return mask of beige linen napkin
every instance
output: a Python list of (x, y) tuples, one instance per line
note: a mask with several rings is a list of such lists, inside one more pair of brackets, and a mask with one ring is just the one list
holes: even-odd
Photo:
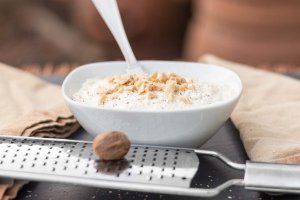
[[(59, 87), (45, 82), (25, 72), (0, 63), (0, 135), (28, 136), (43, 137), (52, 137), (63, 138), (68, 136), (74, 132), (79, 128), (79, 125), (66, 106), (61, 95), (61, 91)], [(0, 200), (8, 200), (14, 198), (18, 192), (27, 181), (18, 181), (10, 179), (0, 179)]]
[(236, 72), (242, 80), (244, 89), (240, 101), (231, 116), (233, 123), (240, 132), (240, 136), (243, 142), (247, 153), (251, 160), (269, 162), (294, 163), (300, 163), (300, 81), (282, 75), (253, 68), (253, 67), (227, 61), (211, 55), (205, 55), (199, 61), (223, 66)]

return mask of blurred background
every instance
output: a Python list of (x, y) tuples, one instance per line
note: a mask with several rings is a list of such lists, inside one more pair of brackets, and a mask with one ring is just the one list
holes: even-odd
[[(227, 59), (275, 71), (281, 71), (298, 70), (300, 65), (300, 0), (193, 0), (118, 0), (124, 25), (131, 44), (138, 59), (192, 60), (196, 61), (202, 54), (211, 53)], [(25, 69), (37, 74), (42, 73), (51, 73), (66, 74), (75, 67), (85, 63), (108, 60), (119, 60), (123, 59), (119, 49), (101, 18), (89, 0), (0, 0), (0, 62)]]

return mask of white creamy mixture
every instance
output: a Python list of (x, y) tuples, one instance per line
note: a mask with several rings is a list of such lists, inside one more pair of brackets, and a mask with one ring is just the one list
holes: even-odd
[[(99, 86), (107, 85), (106, 81), (102, 79), (88, 79), (83, 84), (81, 89), (77, 92), (73, 94), (72, 99), (77, 102), (87, 105), (97, 106), (104, 108), (126, 109), (135, 110), (175, 110), (187, 108), (193, 108), (200, 107), (220, 101), (230, 98), (235, 92), (235, 89), (231, 87), (227, 84), (223, 82), (217, 81), (203, 81), (192, 78), (194, 87), (193, 90), (178, 91), (175, 98), (172, 101), (168, 100), (168, 97), (164, 91), (151, 91), (155, 96), (155, 98), (150, 99), (147, 93), (142, 94), (138, 94), (138, 92), (125, 91), (118, 93), (111, 94), (112, 98), (107, 99), (103, 104), (99, 104), (100, 98), (98, 90)], [(189, 100), (188, 102), (182, 101), (181, 97), (183, 97)]]

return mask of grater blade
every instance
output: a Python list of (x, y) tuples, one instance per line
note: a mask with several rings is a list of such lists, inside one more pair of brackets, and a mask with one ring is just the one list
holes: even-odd
[(0, 174), (4, 177), (42, 181), (51, 181), (96, 186), (101, 182), (109, 183), (113, 185), (119, 183), (125, 183), (161, 185), (184, 188), (189, 188), (192, 180), (197, 171), (199, 163), (197, 155), (191, 150), (171, 148), (136, 146), (132, 146), (125, 159), (118, 161), (101, 161), (93, 154), (91, 142), (70, 140), (54, 139), (15, 137), (10, 137), (0, 136)]
[[(57, 182), (114, 189), (177, 195), (204, 197), (210, 197), (215, 196), (227, 188), (236, 185), (243, 186), (247, 189), (274, 192), (280, 192), (300, 194), (300, 186), (299, 182), (300, 172), (300, 168), (298, 165), (258, 163), (247, 161), (246, 165), (233, 162), (223, 155), (217, 152), (204, 150), (163, 147), (152, 147), (133, 145), (130, 150), (125, 159), (118, 161), (99, 161), (92, 151), (92, 143), (85, 141), (20, 137), (0, 136), (0, 176), (4, 177), (29, 180), (42, 181)], [(216, 157), (230, 167), (237, 170), (245, 171), (245, 175), (244, 179), (231, 179), (212, 189), (196, 188), (190, 187), (192, 181), (198, 170), (199, 161), (197, 155)]]

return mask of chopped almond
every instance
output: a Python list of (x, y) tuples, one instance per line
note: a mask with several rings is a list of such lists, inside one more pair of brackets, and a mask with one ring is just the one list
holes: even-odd
[(113, 83), (115, 78), (116, 77), (108, 77), (103, 80), (107, 81), (109, 83)]
[(167, 94), (174, 93), (176, 89), (176, 82), (172, 80), (168, 80), (165, 87), (165, 90), (164, 90)]
[(149, 76), (149, 80), (154, 81), (156, 81), (158, 74), (156, 71), (155, 73), (153, 73)]
[(138, 88), (142, 86), (143, 82), (139, 80), (133, 84)]
[(124, 92), (124, 86), (120, 86), (116, 92), (120, 94), (120, 93)]
[(148, 95), (148, 99), (153, 99), (157, 98), (157, 95), (155, 93), (149, 92)]
[(168, 96), (168, 102), (173, 102), (175, 100), (175, 96), (174, 93), (169, 93)]
[(178, 90), (182, 92), (186, 91), (187, 89), (188, 91), (188, 85), (186, 84), (181, 84), (183, 85), (179, 85)]
[(145, 84), (143, 84), (139, 87), (138, 92), (138, 94), (144, 94), (145, 92), (146, 87)]
[(131, 76), (130, 75), (127, 75), (123, 76), (119, 76), (115, 77), (114, 82), (115, 83), (119, 83), (117, 84), (123, 85), (130, 81), (131, 80)]
[(182, 96), (178, 99), (181, 101), (186, 104), (191, 104), (192, 103), (190, 99), (188, 97)]
[(97, 89), (97, 94), (101, 94), (99, 95), (104, 94), (108, 94), (109, 93), (109, 89), (108, 88), (100, 87)]
[(117, 91), (119, 87), (119, 85), (115, 84), (111, 84), (106, 86), (101, 86), (97, 89), (97, 93), (101, 95), (102, 94), (109, 94), (113, 93)]
[(185, 78), (181, 78), (180, 84), (184, 84), (187, 83), (186, 79)]
[(155, 91), (155, 90), (157, 87), (155, 85), (151, 84), (150, 83), (147, 87), (148, 91)]
[(109, 98), (113, 100), (119, 98), (115, 95), (113, 96), (112, 96)]
[(173, 77), (177, 77), (177, 75), (173, 72), (171, 72), (168, 77), (170, 78)]
[[(158, 91), (163, 91), (167, 97), (168, 102), (174, 101), (177, 95), (177, 92), (184, 92), (188, 90), (194, 90), (196, 89), (192, 79), (184, 78), (181, 76), (174, 73), (168, 73), (170, 74), (163, 73), (159, 73), (155, 72), (148, 76), (146, 75), (139, 75), (135, 74), (127, 75), (129, 74), (123, 75), (118, 75), (111, 77), (105, 79), (108, 84), (104, 86), (100, 86), (97, 91), (100, 96), (100, 104), (104, 104), (107, 99), (113, 99), (116, 93), (123, 93), (124, 91), (133, 92), (137, 92), (140, 96), (146, 93), (149, 99), (157, 98), (157, 95), (153, 92)], [(190, 99), (186, 98), (181, 98), (181, 102), (182, 101), (186, 103), (190, 103)]]
[(136, 90), (136, 87), (133, 85), (129, 86), (127, 86), (126, 89), (126, 91), (133, 92)]
[(165, 73), (161, 73), (160, 75), (159, 73), (158, 80), (158, 81), (162, 83), (166, 83), (167, 79), (168, 81), (168, 77)]
[(99, 103), (100, 105), (104, 105), (106, 100), (107, 100), (107, 95), (101, 95), (99, 99)]

